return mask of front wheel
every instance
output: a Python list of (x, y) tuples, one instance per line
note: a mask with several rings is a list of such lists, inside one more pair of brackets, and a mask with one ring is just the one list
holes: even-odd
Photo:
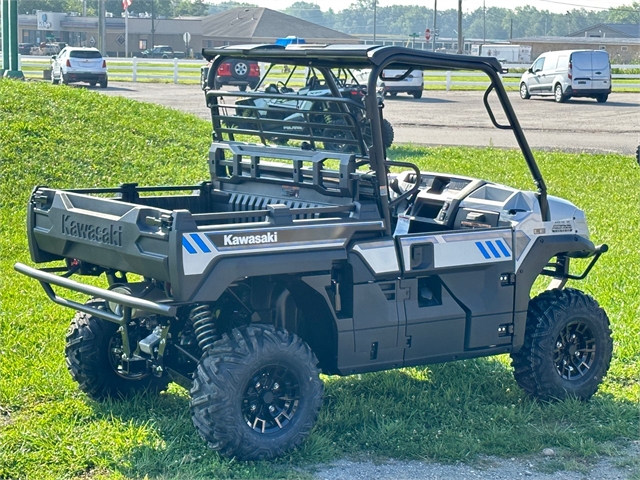
[(517, 353), (511, 355), (516, 382), (530, 395), (543, 400), (562, 399), (573, 397), (583, 400), (589, 399), (597, 390), (608, 370), (612, 355), (612, 341), (608, 318), (605, 312), (593, 298), (576, 289), (553, 290), (544, 292), (530, 301), (525, 332), (524, 345)]
[(382, 132), (383, 142), (386, 149), (390, 148), (393, 143), (394, 139), (394, 131), (393, 127), (389, 121), (383, 118), (382, 127)]
[(195, 373), (191, 395), (191, 411), (194, 424), (202, 437), (209, 442), (209, 446), (223, 455), (241, 460), (271, 459), (289, 452), (303, 441), (311, 431), (322, 403), (323, 385), (319, 378), (316, 357), (305, 342), (295, 335), (266, 325), (252, 325), (234, 329), (229, 335), (225, 334), (202, 358)]
[(521, 99), (530, 99), (531, 96), (528, 89), (527, 85), (523, 82), (520, 86), (520, 95)]
[(554, 98), (556, 102), (561, 103), (566, 102), (567, 98), (563, 92), (561, 84), (557, 84), (554, 89)]
[[(133, 373), (124, 373), (120, 367), (122, 355), (122, 337), (118, 330), (118, 325), (83, 312), (77, 312), (67, 332), (65, 348), (67, 367), (72, 377), (79, 385), (81, 390), (94, 400), (102, 400), (109, 397), (126, 397), (139, 392), (158, 393), (167, 388), (169, 381), (166, 376), (157, 377), (149, 372)], [(102, 300), (93, 300), (89, 302), (93, 308), (107, 310), (106, 303)], [(151, 332), (137, 332), (145, 336)], [(136, 334), (129, 337), (135, 338)]]

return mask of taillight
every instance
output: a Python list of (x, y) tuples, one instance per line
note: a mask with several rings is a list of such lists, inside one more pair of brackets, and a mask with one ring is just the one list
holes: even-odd
[(249, 75), (251, 77), (258, 77), (260, 76), (260, 72), (259, 65), (257, 64), (250, 64), (250, 68)]
[(231, 74), (231, 64), (227, 62), (223, 62), (219, 67), (218, 70), (218, 75), (225, 76), (230, 76)]
[(568, 69), (568, 78), (571, 79), (572, 79), (572, 64), (573, 63), (569, 62)]
[(106, 64), (106, 60), (103, 59), (102, 68), (106, 68), (107, 67)]
[(69, 59), (67, 59), (66, 64), (67, 67), (71, 67), (71, 64)]

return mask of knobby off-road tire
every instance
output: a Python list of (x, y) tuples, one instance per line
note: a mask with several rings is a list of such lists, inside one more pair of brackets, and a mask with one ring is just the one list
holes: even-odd
[(511, 355), (515, 378), (518, 384), (531, 396), (544, 400), (564, 399), (571, 396), (586, 401), (596, 392), (608, 370), (612, 354), (612, 341), (608, 318), (605, 312), (593, 298), (576, 289), (554, 290), (544, 292), (530, 301), (528, 310), (524, 344), (519, 352)]
[[(94, 400), (102, 400), (108, 397), (116, 398), (129, 396), (139, 392), (155, 394), (166, 389), (170, 380), (164, 376), (159, 378), (149, 373), (128, 375), (118, 371), (114, 354), (121, 344), (121, 337), (116, 324), (82, 312), (77, 312), (67, 332), (65, 348), (67, 367), (72, 377), (79, 385), (81, 390)], [(102, 300), (93, 300), (88, 303), (97, 308), (106, 309), (106, 303)]]
[(235, 457), (242, 460), (270, 459), (286, 453), (298, 445), (307, 437), (315, 422), (323, 397), (323, 385), (319, 378), (316, 357), (306, 343), (294, 334), (265, 325), (241, 327), (222, 337), (202, 358), (195, 373), (191, 396), (191, 411), (194, 425), (210, 447), (228, 457)]
[(389, 121), (383, 118), (382, 127), (382, 131), (383, 141), (385, 148), (390, 148), (393, 143), (395, 135), (393, 127)]

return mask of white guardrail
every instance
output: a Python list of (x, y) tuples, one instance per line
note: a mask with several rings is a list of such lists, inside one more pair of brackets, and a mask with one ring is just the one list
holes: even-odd
[[(200, 75), (200, 67), (206, 63), (202, 60), (174, 59), (111, 58), (107, 58), (107, 63), (110, 68), (110, 79), (135, 82), (142, 80), (172, 81), (174, 83), (181, 81), (199, 81)], [(425, 80), (425, 85), (445, 86), (446, 90), (450, 90), (454, 87), (488, 86), (489, 82), (480, 80), (487, 77), (484, 73), (478, 72), (434, 71), (424, 71), (425, 78), (438, 77), (438, 80)], [(27, 78), (43, 78), (43, 71), (48, 69), (50, 65), (50, 57), (36, 56), (19, 56), (19, 67), (24, 73)], [(612, 88), (640, 88), (640, 74), (624, 74), (612, 74)], [(502, 75), (504, 85), (517, 88), (522, 73), (506, 73)], [(506, 69), (528, 69), (530, 64), (504, 64)], [(612, 65), (612, 68), (623, 70), (638, 69), (640, 65)], [(615, 80), (638, 80), (638, 83), (622, 83)]]

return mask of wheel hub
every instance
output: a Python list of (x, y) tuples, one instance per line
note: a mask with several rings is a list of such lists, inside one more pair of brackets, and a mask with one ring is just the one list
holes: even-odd
[(294, 374), (286, 367), (280, 365), (266, 366), (254, 374), (245, 389), (242, 401), (242, 414), (247, 425), (255, 431), (264, 434), (276, 433), (287, 426), (293, 419), (298, 407), (300, 399), (299, 385)]
[(554, 364), (559, 375), (564, 379), (571, 381), (577, 380), (585, 376), (593, 365), (595, 361), (596, 345), (595, 336), (587, 324), (582, 321), (575, 321), (566, 325), (557, 337), (554, 352)]

